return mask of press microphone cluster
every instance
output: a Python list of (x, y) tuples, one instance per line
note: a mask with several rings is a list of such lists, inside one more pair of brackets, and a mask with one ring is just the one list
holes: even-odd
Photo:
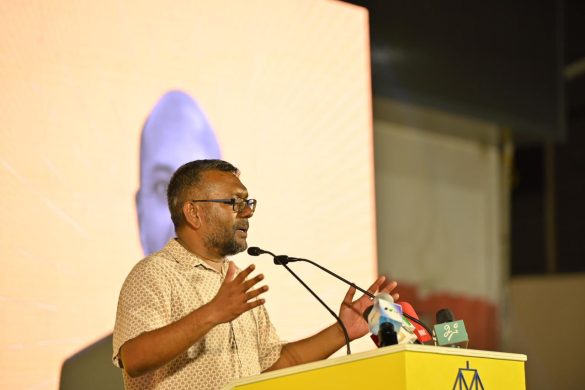
[(283, 266), (326, 308), (342, 327), (346, 341), (347, 355), (351, 354), (347, 330), (338, 315), (326, 305), (327, 304), (288, 267), (288, 263), (301, 261), (309, 263), (360, 291), (373, 299), (373, 305), (367, 308), (363, 314), (364, 318), (368, 323), (372, 338), (378, 347), (397, 344), (414, 343), (467, 348), (468, 338), (463, 320), (455, 321), (452, 312), (447, 309), (442, 309), (437, 312), (436, 323), (433, 330), (421, 321), (411, 305), (407, 302), (395, 302), (390, 294), (382, 293), (375, 295), (311, 260), (283, 255), (278, 255), (258, 247), (249, 247), (247, 253), (252, 256), (267, 254), (273, 257), (274, 264)]

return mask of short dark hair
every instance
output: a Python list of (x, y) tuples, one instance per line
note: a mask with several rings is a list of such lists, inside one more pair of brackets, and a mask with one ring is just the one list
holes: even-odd
[(184, 203), (187, 201), (191, 190), (201, 182), (201, 174), (206, 171), (215, 170), (233, 173), (238, 176), (240, 170), (228, 162), (217, 159), (193, 160), (185, 164), (178, 168), (171, 177), (167, 190), (167, 199), (172, 221), (176, 231), (185, 221), (182, 208)]

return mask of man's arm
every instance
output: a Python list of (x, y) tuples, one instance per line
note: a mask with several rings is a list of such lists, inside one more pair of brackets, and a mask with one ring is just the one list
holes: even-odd
[[(265, 371), (270, 371), (319, 360), (325, 359), (335, 352), (345, 344), (345, 337), (341, 327), (337, 322), (317, 334), (302, 340), (286, 344), (282, 348), (280, 358), (269, 368)], [(365, 309), (372, 304), (369, 297), (365, 294), (354, 302), (353, 299), (356, 289), (352, 286), (346, 294), (343, 301), (340, 309), (339, 316), (347, 329), (350, 340), (354, 340), (363, 336), (368, 333), (368, 326), (362, 315)], [(372, 294), (385, 292), (390, 293), (398, 284), (393, 281), (385, 281), (385, 277), (381, 276), (372, 284), (368, 290)], [(393, 294), (396, 301), (398, 298), (398, 293)]]
[(264, 278), (262, 274), (246, 281), (246, 277), (254, 270), (255, 266), (251, 265), (234, 277), (236, 270), (234, 264), (230, 262), (225, 279), (215, 297), (208, 303), (191, 312), (180, 320), (158, 329), (143, 333), (123, 344), (119, 351), (123, 367), (130, 377), (140, 376), (160, 367), (174, 359), (203, 337), (216, 325), (231, 321), (243, 313), (264, 303), (264, 299), (254, 299), (269, 289), (266, 285), (253, 290), (249, 290)]

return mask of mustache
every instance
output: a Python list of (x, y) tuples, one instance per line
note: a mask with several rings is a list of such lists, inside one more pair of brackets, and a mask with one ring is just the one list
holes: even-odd
[(249, 222), (247, 221), (243, 221), (245, 222), (235, 224), (234, 226), (234, 230), (243, 229), (248, 230), (249, 228)]

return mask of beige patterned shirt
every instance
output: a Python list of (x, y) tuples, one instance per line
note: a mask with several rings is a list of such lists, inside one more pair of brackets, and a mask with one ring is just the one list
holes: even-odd
[[(120, 368), (121, 363), (119, 352), (121, 346), (127, 341), (136, 337), (142, 333), (162, 327), (178, 320), (209, 301), (216, 295), (227, 271), (227, 262), (223, 264), (222, 273), (218, 273), (172, 238), (162, 250), (140, 261), (129, 274), (120, 293), (113, 337), (113, 363)], [(259, 373), (274, 364), (279, 357), (282, 345), (264, 307), (260, 306), (244, 313), (231, 322), (218, 325), (181, 355), (162, 367), (137, 378), (131, 378), (123, 371), (125, 387), (129, 390), (140, 389), (219, 389), (232, 380)]]

